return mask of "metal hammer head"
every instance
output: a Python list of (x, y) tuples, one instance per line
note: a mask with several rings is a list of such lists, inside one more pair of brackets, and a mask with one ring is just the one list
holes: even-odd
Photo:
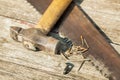
[(60, 52), (61, 48), (61, 47), (65, 46), (63, 43), (56, 39), (52, 37), (44, 35), (41, 31), (36, 28), (33, 28), (25, 29), (18, 27), (14, 27), (14, 26), (10, 28), (10, 36), (16, 41), (22, 42), (23, 44), (27, 49), (35, 51), (39, 50), (55, 53), (56, 54)]

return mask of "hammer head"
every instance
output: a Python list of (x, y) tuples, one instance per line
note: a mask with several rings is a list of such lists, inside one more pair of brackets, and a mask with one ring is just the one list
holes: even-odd
[(30, 50), (36, 51), (40, 51), (38, 50), (42, 51), (53, 52), (51, 53), (58, 54), (60, 52), (61, 48), (66, 47), (65, 44), (58, 40), (52, 37), (44, 35), (39, 29), (33, 28), (25, 29), (18, 27), (14, 27), (14, 26), (10, 28), (10, 35), (15, 41), (22, 42), (25, 47)]

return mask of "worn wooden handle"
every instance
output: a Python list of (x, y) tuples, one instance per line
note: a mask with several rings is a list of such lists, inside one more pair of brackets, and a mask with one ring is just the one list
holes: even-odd
[(36, 28), (39, 28), (44, 34), (48, 34), (50, 30), (51, 30), (58, 20), (69, 5), (72, 1), (73, 0), (53, 0), (53, 1), (47, 9), (41, 18), (36, 26)]

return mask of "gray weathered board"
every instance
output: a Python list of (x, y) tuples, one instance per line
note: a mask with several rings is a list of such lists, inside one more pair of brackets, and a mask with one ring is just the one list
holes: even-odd
[[(0, 80), (62, 80), (60, 79), (67, 80), (108, 80), (102, 76), (89, 62), (86, 62), (85, 64), (79, 72), (76, 72), (79, 67), (81, 63), (82, 62), (75, 62), (75, 67), (70, 74), (66, 75), (64, 75), (62, 74), (65, 67), (65, 61), (64, 57), (55, 55), (48, 55), (51, 53), (40, 52), (36, 52), (30, 51), (26, 49), (19, 43), (12, 40), (9, 35), (9, 30), (10, 26), (18, 26), (25, 27), (27, 28), (28, 26), (31, 27), (36, 23), (41, 15), (40, 14), (37, 10), (33, 8), (31, 4), (26, 1), (28, 0), (0, 0)], [(84, 0), (82, 4), (81, 5), (83, 8), (88, 14), (100, 27), (112, 41), (112, 44), (119, 53), (120, 51), (120, 5), (120, 1), (118, 0)], [(79, 57), (82, 59), (82, 58), (80, 55)]]

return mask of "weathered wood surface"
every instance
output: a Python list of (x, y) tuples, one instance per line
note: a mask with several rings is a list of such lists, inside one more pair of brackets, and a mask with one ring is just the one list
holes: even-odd
[[(79, 67), (81, 63), (82, 62), (76, 62), (75, 65), (76, 63), (75, 67), (69, 75), (64, 75), (62, 74), (64, 69), (66, 65), (64, 63), (68, 61), (65, 61), (64, 57), (55, 55), (47, 55), (51, 53), (40, 52), (36, 52), (30, 51), (26, 49), (19, 43), (12, 40), (9, 35), (9, 27), (13, 25), (25, 27), (27, 27), (32, 24), (28, 23), (25, 23), (24, 25), (23, 21), (19, 21), (13, 20), (5, 17), (1, 17), (0, 15), (0, 20), (2, 24), (0, 26), (0, 62), (0, 76), (1, 80), (40, 80), (38, 79), (47, 80), (45, 79), (50, 80), (48, 79), (55, 80), (61, 79), (66, 80), (80, 80), (78, 79), (85, 80), (91, 79), (96, 80), (107, 80), (97, 71), (96, 71), (95, 67), (94, 67), (88, 62), (84, 65), (80, 71), (81, 72), (76, 73), (76, 72)], [(80, 56), (77, 57), (81, 57), (77, 59), (82, 59), (82, 57)]]
[[(43, 80), (50, 79), (57, 79), (55, 80), (62, 79), (71, 79), (71, 80), (75, 79), (80, 80), (78, 79), (88, 80), (86, 79), (95, 80), (104, 80), (104, 78), (88, 63), (85, 64), (81, 70), (78, 77), (73, 77), (71, 76), (75, 76), (78, 74), (73, 74), (74, 72), (76, 70), (73, 70), (73, 73), (70, 74), (66, 76), (61, 75), (65, 65), (61, 57), (60, 56), (50, 56), (43, 52), (34, 52), (24, 49), (22, 45), (18, 43), (13, 41), (9, 36), (9, 26), (13, 25), (26, 27), (30, 26), (34, 26), (31, 24), (27, 22), (29, 22), (36, 23), (39, 18), (40, 14), (36, 10), (31, 7), (28, 6), (31, 4), (26, 4), (25, 0), (15, 0), (17, 1), (11, 0), (10, 1), (4, 0), (0, 0), (0, 16), (1, 14), (0, 21), (1, 21), (0, 28), (0, 64), (0, 76), (1, 80), (34, 80), (45, 79)], [(105, 25), (108, 30), (104, 30), (108, 33), (110, 33), (111, 37), (108, 35), (111, 39), (112, 41), (117, 43), (118, 44), (120, 43), (119, 34), (119, 26), (113, 26), (113, 23), (111, 22), (115, 21), (114, 25), (115, 24), (119, 25), (119, 18), (111, 20), (110, 21), (109, 16), (113, 16), (120, 13), (118, 12), (120, 11), (118, 8), (117, 13), (116, 13), (113, 8), (108, 9), (110, 8), (108, 6), (107, 10), (108, 10), (113, 9), (113, 11), (111, 11), (115, 14), (111, 15), (106, 13), (106, 15), (110, 15), (105, 17), (108, 17), (106, 18), (103, 17), (101, 12), (98, 12), (94, 14), (91, 13), (96, 10), (98, 10), (93, 8), (89, 9), (90, 7), (84, 5), (91, 4), (98, 6), (97, 8), (101, 6), (100, 5), (96, 5), (96, 1), (97, 3), (99, 1), (92, 0), (86, 0), (82, 3), (83, 8), (85, 8), (85, 11), (89, 13), (91, 17), (95, 15), (100, 14), (99, 17), (93, 17), (98, 25), (101, 24), (102, 26)], [(101, 5), (103, 5), (103, 2), (106, 1), (106, 2), (111, 4), (110, 1), (105, 0), (99, 0), (100, 3), (101, 1)], [(108, 24), (112, 24), (111, 27), (108, 28), (106, 21), (106, 20), (110, 23)], [(114, 7), (119, 7), (119, 0), (116, 0), (116, 4), (118, 5)], [(114, 30), (117, 28), (118, 31), (115, 31), (115, 35), (111, 34), (114, 33), (110, 30)], [(118, 50), (119, 52), (120, 47), (116, 45), (115, 46)], [(20, 21), (13, 20), (15, 19), (19, 19)], [(6, 18), (7, 17), (13, 18), (13, 19)], [(105, 6), (101, 11), (106, 8)], [(114, 35), (116, 39), (114, 41)], [(1, 17), (3, 16), (7, 16), (5, 17)], [(18, 4), (23, 3), (20, 5)], [(116, 16), (119, 17), (119, 16), (120, 15)], [(23, 21), (20, 20), (25, 20)], [(101, 26), (100, 27), (103, 29)], [(59, 66), (61, 67), (56, 67)]]
[(85, 0), (81, 5), (82, 7), (85, 11), (95, 22), (107, 35), (111, 40), (112, 42), (116, 43), (120, 43), (120, 0)]

